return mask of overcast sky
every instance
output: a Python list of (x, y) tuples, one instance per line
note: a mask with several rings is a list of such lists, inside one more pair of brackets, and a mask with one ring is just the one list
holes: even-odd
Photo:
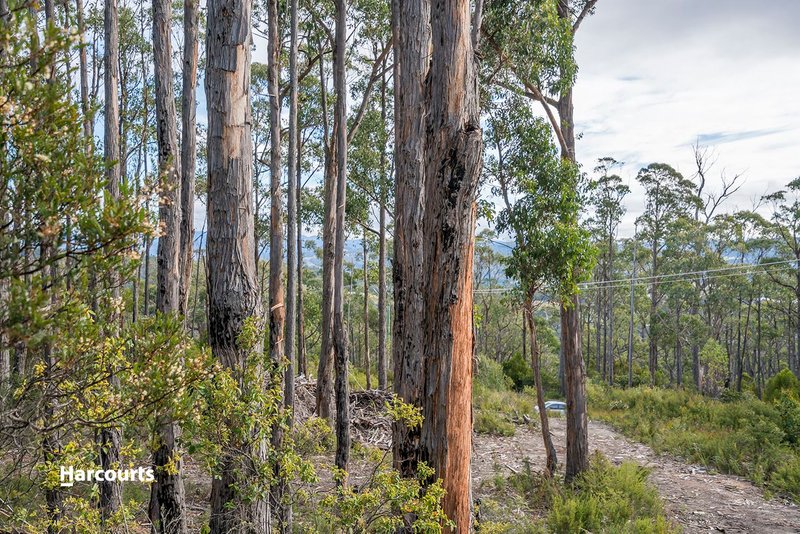
[[(632, 234), (635, 218), (642, 213), (644, 198), (634, 178), (640, 168), (652, 162), (669, 163), (689, 178), (695, 173), (692, 145), (697, 141), (713, 149), (716, 163), (709, 176), (712, 190), (720, 184), (720, 174), (744, 176), (745, 183), (723, 209), (751, 209), (762, 195), (779, 190), (800, 174), (800, 30), (800, 0), (599, 0), (594, 15), (584, 20), (576, 38), (576, 57), (579, 68), (574, 97), (578, 160), (590, 174), (598, 158), (608, 155), (627, 164), (618, 172), (633, 191), (626, 199), (628, 211), (620, 228), (620, 238)], [(258, 46), (253, 59), (266, 62), (265, 47)]]
[(696, 140), (715, 149), (717, 161), (712, 186), (718, 185), (721, 171), (731, 175), (744, 173), (746, 183), (725, 208), (749, 209), (764, 193), (776, 191), (800, 174), (800, 32), (796, 29), (800, 16), (800, 0), (599, 0), (595, 15), (584, 20), (576, 38), (579, 72), (574, 94), (576, 132), (583, 135), (577, 142), (577, 155), (585, 171), (591, 171), (598, 157), (609, 156), (627, 163), (620, 173), (633, 189), (627, 200), (628, 212), (619, 231), (622, 237), (632, 234), (634, 220), (642, 211), (643, 197), (634, 180), (637, 170), (651, 162), (668, 162), (689, 178), (695, 171), (691, 146)]

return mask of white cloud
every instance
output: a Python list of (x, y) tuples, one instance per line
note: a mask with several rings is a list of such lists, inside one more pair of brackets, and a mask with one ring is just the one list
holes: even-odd
[(576, 40), (579, 71), (575, 92), (576, 132), (584, 135), (578, 142), (578, 158), (589, 171), (597, 158), (608, 155), (628, 163), (622, 172), (634, 188), (627, 201), (629, 211), (620, 230), (623, 236), (631, 233), (635, 217), (641, 212), (643, 197), (633, 178), (640, 167), (655, 161), (669, 163), (689, 177), (695, 170), (690, 146), (699, 136), (716, 150), (718, 172), (725, 170), (728, 175), (744, 172), (747, 182), (726, 207), (751, 208), (753, 198), (777, 189), (800, 174), (800, 100), (796, 95), (800, 82), (800, 38), (792, 25), (800, 18), (800, 2), (787, 0), (765, 3), (742, 0), (665, 0), (646, 2), (639, 0), (604, 0), (598, 3), (596, 15), (584, 21)]

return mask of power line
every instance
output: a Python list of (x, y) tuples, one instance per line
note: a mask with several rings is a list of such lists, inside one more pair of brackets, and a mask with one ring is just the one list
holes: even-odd
[[(706, 280), (712, 280), (736, 276), (741, 276), (761, 272), (764, 267), (797, 263), (799, 260), (787, 260), (758, 264), (741, 264), (729, 267), (699, 271), (691, 271), (644, 277), (634, 277), (615, 279), (602, 282), (590, 282), (579, 284), (578, 287), (583, 290), (606, 289), (611, 289), (627, 287), (632, 283), (634, 284), (657, 281), (661, 283), (680, 282), (690, 282)], [(517, 290), (512, 287), (498, 287), (492, 288), (473, 289), (473, 294), (503, 294)], [(789, 266), (770, 270), (770, 272), (783, 272), (793, 269)]]
[[(760, 272), (761, 270), (757, 268), (744, 271), (730, 272), (708, 276), (704, 275), (685, 278), (675, 278), (667, 280), (661, 280), (660, 283), (683, 282), (690, 282), (706, 280), (711, 280), (735, 276), (741, 276)], [(632, 281), (637, 284), (636, 280), (628, 279), (626, 283), (623, 279), (618, 285), (608, 285), (588, 287), (578, 286), (582, 289), (589, 290), (610, 288), (625, 287)], [(769, 272), (783, 272), (793, 269), (790, 267), (782, 267), (784, 268), (773, 269)], [(761, 267), (757, 265), (753, 267)]]
[(679, 277), (693, 276), (702, 275), (700, 276), (710, 278), (709, 274), (732, 271), (747, 270), (791, 263), (798, 263), (797, 259), (761, 263), (759, 264), (746, 264), (744, 263), (720, 268), (670, 273), (640, 277), (633, 277), (613, 279), (614, 280), (586, 282), (578, 285), (583, 289), (588, 289), (598, 287), (616, 287), (616, 284), (623, 283), (627, 284), (631, 282), (658, 281)]

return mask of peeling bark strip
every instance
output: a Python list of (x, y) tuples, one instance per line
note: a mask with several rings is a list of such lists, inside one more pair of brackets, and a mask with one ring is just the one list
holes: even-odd
[[(256, 276), (254, 224), (252, 209), (252, 146), (250, 109), (251, 25), (251, 2), (238, 0), (209, 0), (207, 4), (207, 28), (206, 47), (207, 69), (205, 81), (208, 111), (208, 260), (209, 340), (214, 356), (238, 377), (249, 355), (236, 342), (247, 317), (261, 317), (261, 305)], [(267, 502), (262, 498), (244, 500), (236, 491), (236, 485), (244, 487), (256, 464), (264, 459), (264, 448), (251, 440), (244, 443), (230, 443), (221, 457), (221, 476), (212, 480), (210, 534), (265, 532), (267, 517)]]
[(445, 482), (444, 510), (459, 532), (469, 532), (471, 522), (470, 481), (472, 358), (474, 343), (472, 281), (476, 190), (482, 164), (482, 139), (479, 119), (478, 88), (471, 33), (469, 0), (424, 1), (394, 1), (393, 8), (395, 39), (397, 200), (395, 246), (395, 392), (405, 400), (423, 407), (424, 422), (419, 434), (395, 424), (395, 464), (405, 476), (412, 474), (419, 460), (427, 462)]

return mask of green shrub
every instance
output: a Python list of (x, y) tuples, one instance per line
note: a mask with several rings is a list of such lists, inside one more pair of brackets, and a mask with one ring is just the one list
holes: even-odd
[(800, 443), (800, 402), (794, 398), (789, 396), (785, 396), (776, 402), (776, 408), (780, 416), (781, 428), (785, 434), (785, 440), (789, 443), (796, 444)]
[(515, 432), (514, 424), (504, 419), (499, 413), (488, 410), (486, 411), (478, 411), (476, 414), (474, 427), (475, 431), (482, 434), (486, 434), (502, 436), (513, 436)]
[(294, 434), (295, 450), (300, 454), (322, 454), (332, 451), (335, 443), (335, 439), (334, 434), (330, 426), (324, 419), (317, 417), (311, 417), (295, 427)]
[(650, 445), (657, 451), (666, 451), (680, 455), (691, 461), (715, 468), (723, 472), (744, 476), (770, 490), (785, 493), (797, 499), (800, 494), (800, 451), (797, 447), (800, 424), (800, 403), (786, 394), (775, 404), (761, 401), (749, 395), (723, 402), (707, 398), (693, 392), (652, 388), (612, 389), (591, 383), (588, 388), (590, 412), (592, 416), (607, 420), (626, 435)]
[(784, 369), (768, 380), (765, 389), (764, 400), (768, 402), (774, 402), (784, 396), (791, 396), (800, 400), (800, 383), (795, 375), (788, 369)]
[(556, 497), (546, 520), (548, 531), (558, 534), (569, 534), (579, 532), (633, 532), (668, 533), (674, 530), (667, 522), (663, 514), (663, 508), (657, 491), (647, 483), (648, 471), (636, 464), (627, 462), (616, 468), (607, 459), (598, 453), (592, 457), (590, 468), (579, 476), (573, 487), (566, 490), (564, 495)]
[(502, 364), (502, 368), (505, 375), (512, 380), (516, 390), (521, 390), (527, 386), (531, 386), (534, 384), (533, 373), (531, 367), (519, 353), (515, 353), (510, 359)]
[(503, 366), (499, 363), (485, 356), (479, 356), (475, 379), (475, 384), (480, 385), (491, 390), (500, 391), (508, 390), (513, 385), (513, 381), (504, 373)]
[(800, 458), (795, 457), (794, 459), (779, 466), (771, 478), (771, 486), (774, 490), (791, 496), (796, 502), (800, 502)]

